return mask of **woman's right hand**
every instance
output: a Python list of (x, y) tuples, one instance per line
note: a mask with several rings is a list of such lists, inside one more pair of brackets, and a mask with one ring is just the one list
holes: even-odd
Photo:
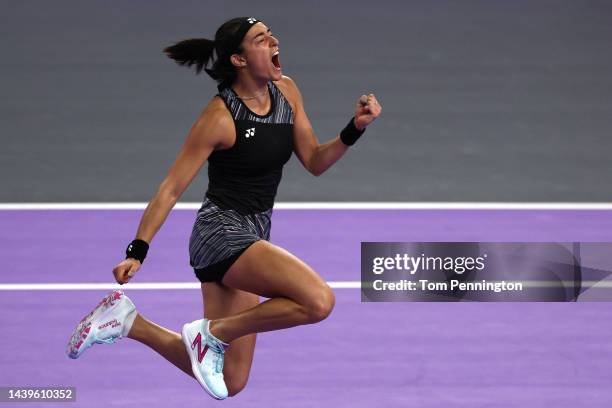
[(132, 258), (127, 258), (121, 262), (113, 269), (113, 273), (117, 282), (120, 284), (124, 284), (129, 282), (136, 272), (140, 269), (141, 265), (140, 261)]

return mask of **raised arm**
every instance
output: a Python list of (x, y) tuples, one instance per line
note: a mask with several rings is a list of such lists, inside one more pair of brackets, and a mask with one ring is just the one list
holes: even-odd
[[(229, 139), (233, 137), (233, 123), (229, 114), (219, 99), (215, 98), (202, 113), (191, 128), (183, 145), (178, 155), (156, 193), (147, 206), (141, 219), (135, 239), (150, 243), (166, 219), (169, 213), (215, 148), (231, 142)], [(122, 284), (127, 283), (140, 267), (141, 262), (133, 258), (128, 258), (114, 268), (113, 272), (118, 283)]]
[[(280, 82), (288, 97), (292, 103), (294, 111), (294, 151), (305, 168), (315, 176), (319, 176), (341, 158), (349, 148), (341, 139), (340, 134), (324, 144), (320, 144), (313, 130), (304, 108), (301, 94), (295, 83), (288, 77), (284, 76)], [(357, 130), (362, 131), (380, 115), (382, 109), (374, 95), (361, 95), (356, 103), (353, 124)], [(360, 103), (362, 100), (368, 103)]]

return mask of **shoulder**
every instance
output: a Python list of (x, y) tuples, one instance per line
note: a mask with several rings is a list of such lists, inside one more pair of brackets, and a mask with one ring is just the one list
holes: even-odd
[(302, 103), (302, 98), (299, 90), (296, 84), (293, 79), (287, 76), (283, 75), (279, 81), (275, 81), (274, 83), (279, 89), (292, 106), (294, 108)]
[(209, 125), (212, 127), (224, 126), (232, 122), (232, 117), (223, 100), (219, 97), (215, 95), (207, 105), (202, 111), (199, 116), (197, 122), (202, 125)]
[(234, 131), (234, 125), (232, 117), (223, 100), (219, 97), (215, 95), (201, 112), (194, 124), (192, 130), (197, 133), (200, 137), (204, 138), (214, 146), (221, 146), (231, 141)]

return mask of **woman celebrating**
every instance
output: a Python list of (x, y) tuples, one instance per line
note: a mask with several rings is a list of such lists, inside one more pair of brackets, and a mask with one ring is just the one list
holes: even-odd
[[(178, 156), (143, 214), (135, 239), (126, 250), (126, 259), (113, 269), (116, 282), (126, 284), (141, 267), (152, 239), (181, 195), (207, 159), (209, 163), (209, 186), (202, 206), (198, 212), (189, 243), (190, 262), (201, 282), (205, 318), (185, 324), (181, 334), (160, 327), (137, 313), (133, 304), (122, 291), (114, 291), (79, 323), (68, 345), (68, 357), (75, 358), (94, 343), (110, 343), (124, 335), (147, 345), (186, 373), (194, 377), (210, 395), (217, 399), (237, 394), (245, 387), (251, 367), (257, 333), (282, 329), (321, 321), (331, 313), (334, 305), (334, 294), (323, 279), (305, 263), (287, 251), (269, 242), (272, 210), (283, 167), (294, 151), (307, 171), (318, 176), (336, 162), (380, 114), (381, 108), (373, 94), (360, 96), (354, 116), (336, 138), (324, 144), (319, 144), (304, 109), (300, 92), (294, 82), (282, 74), (279, 56), (279, 42), (266, 25), (254, 18), (241, 17), (227, 21), (216, 31), (215, 40), (193, 39), (182, 41), (163, 50), (180, 65), (195, 66), (198, 73), (203, 69), (218, 82), (219, 94), (213, 98), (192, 127)], [(260, 303), (259, 296), (270, 298)]]

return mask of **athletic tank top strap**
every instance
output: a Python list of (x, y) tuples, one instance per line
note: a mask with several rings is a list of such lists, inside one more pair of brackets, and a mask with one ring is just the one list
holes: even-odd
[(242, 100), (237, 95), (231, 87), (227, 86), (221, 89), (218, 95), (222, 98), (232, 115), (234, 121), (240, 121), (244, 120), (261, 123), (278, 124), (293, 124), (293, 112), (291, 106), (277, 86), (270, 80), (267, 85), (270, 96), (271, 104), (269, 112), (264, 115), (259, 115), (251, 111)]

